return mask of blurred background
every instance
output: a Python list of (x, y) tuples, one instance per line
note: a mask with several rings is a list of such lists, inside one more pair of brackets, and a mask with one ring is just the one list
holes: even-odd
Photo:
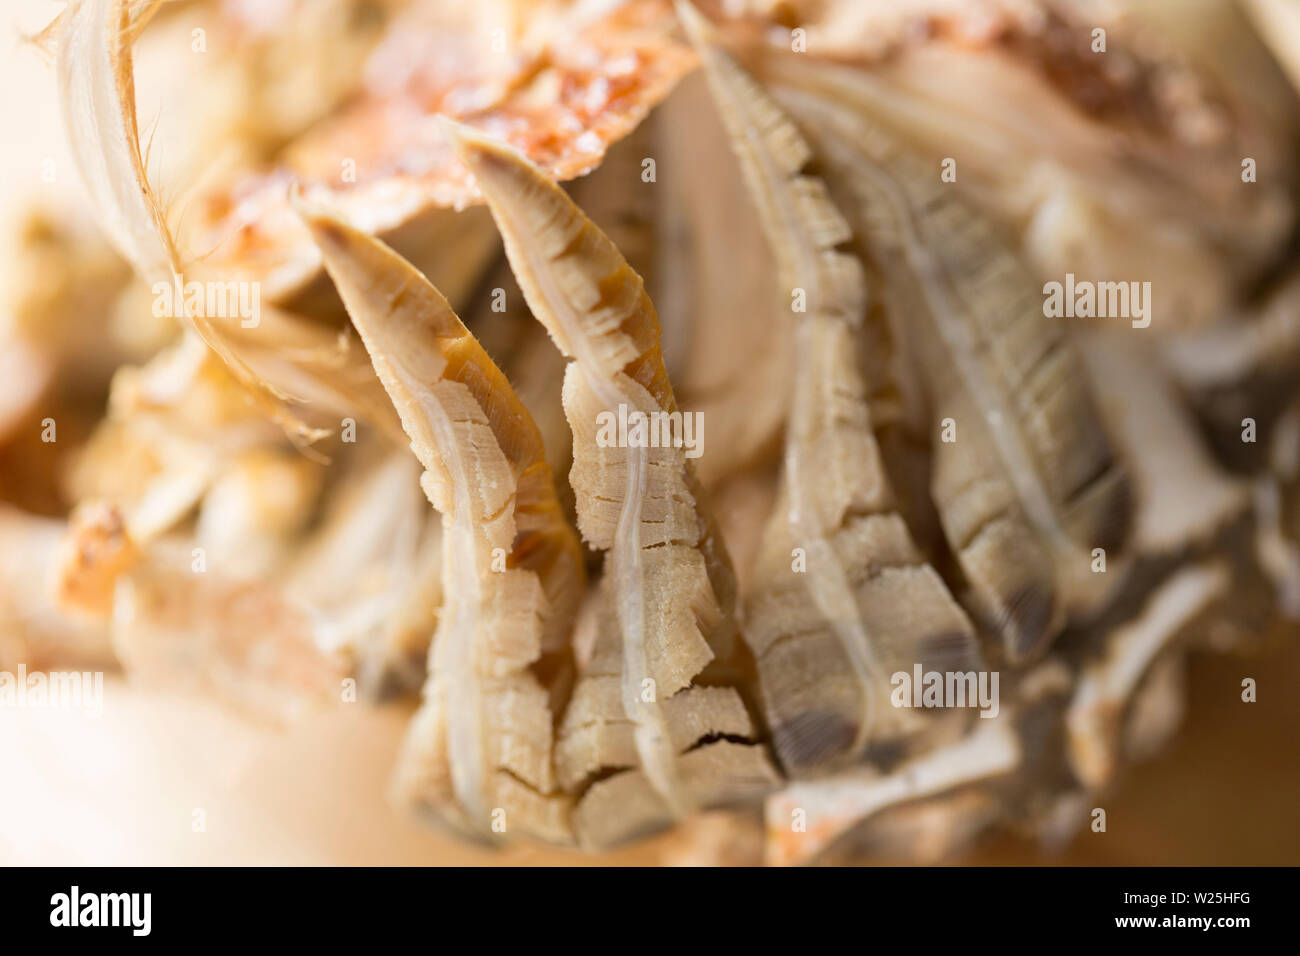
[[(0, 755), (5, 771), (0, 793), (0, 863), (36, 865), (272, 865), (524, 865), (704, 863), (694, 847), (670, 834), (612, 854), (591, 856), (532, 847), (485, 851), (447, 837), (389, 808), (384, 797), (408, 708), (340, 704), (337, 710), (274, 735), (250, 726), (211, 704), (132, 691), (116, 680), (106, 682), (104, 715), (96, 721), (77, 712), (0, 710)], [(1190, 698), (1185, 728), (1164, 755), (1131, 768), (1103, 804), (1108, 814), (1108, 833), (1081, 832), (1063, 852), (1051, 852), (1008, 836), (993, 836), (954, 862), (989, 865), (1295, 865), (1300, 847), (1300, 769), (1296, 740), (1300, 703), (1291, 691), (1300, 681), (1300, 653), (1292, 649), (1246, 661), (1196, 654), (1189, 663)], [(1240, 703), (1240, 675), (1258, 679), (1261, 699), (1254, 706)], [(192, 832), (193, 810), (204, 810), (206, 832)]]

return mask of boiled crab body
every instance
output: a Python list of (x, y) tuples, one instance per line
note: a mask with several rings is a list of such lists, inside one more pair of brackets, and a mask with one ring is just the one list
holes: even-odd
[[(1106, 49), (1072, 3), (1026, 1), (788, 4), (796, 29), (759, 3), (705, 8), (632, 0), (601, 14), (540, 3), (518, 22), (513, 57), (375, 82), (403, 29), (478, 30), (457, 5), (414, 3), (395, 17), (359, 95), (295, 129), (272, 163), (204, 187), (184, 236), (177, 235), (148, 178), (134, 118), (132, 44), (144, 14), (117, 1), (78, 0), (53, 28), (73, 141), (109, 239), (140, 276), (244, 277), (264, 284), (265, 323), (255, 331), (187, 313), (182, 337), (113, 380), (111, 405), (74, 476), (78, 508), (58, 548), (50, 525), (6, 516), (5, 533), (32, 541), (59, 588), (54, 608), (15, 586), (4, 605), (41, 618), (35, 642), (75, 607), (126, 668), (143, 674), (224, 669), (206, 688), (274, 712), (266, 686), (330, 691), (340, 674), (421, 698), (396, 769), (395, 797), (480, 840), (523, 838), (599, 850), (721, 807), (765, 831), (770, 860), (809, 861), (857, 838), (938, 856), (999, 820), (1060, 840), (1130, 755), (1152, 751), (1177, 724), (1182, 654), (1200, 636), (1244, 633), (1225, 595), (1296, 595), (1294, 388), (1248, 388), (1251, 370), (1270, 361), (1283, 379), (1300, 357), (1293, 284), (1275, 279), (1293, 225), (1287, 151), (1300, 110), (1242, 14), (1197, 3), (1198, 26), (1222, 31), (1223, 51), (1158, 30), (1164, 5), (1109, 14)], [(1150, 322), (1058, 320), (1044, 310), (1044, 282), (1121, 273), (1151, 283)], [(706, 426), (699, 460), (680, 442), (603, 441), (600, 422), (698, 412)], [(1196, 412), (1227, 392), (1269, 429), (1263, 455), (1225, 456), (1222, 423)], [(270, 656), (228, 648), (240, 620), (207, 610), (260, 579), (245, 603), (281, 624)], [(177, 578), (175, 563), (190, 544), (215, 558), (221, 572), (200, 585)], [(325, 172), (358, 136), (372, 153), (351, 182)], [(997, 689), (982, 709), (943, 696), (955, 687)], [(1275, 171), (1243, 191), (1241, 155)], [(84, 102), (127, 104), (114, 116), (84, 115)], [(183, 249), (211, 247), (220, 250), (188, 266)]]

